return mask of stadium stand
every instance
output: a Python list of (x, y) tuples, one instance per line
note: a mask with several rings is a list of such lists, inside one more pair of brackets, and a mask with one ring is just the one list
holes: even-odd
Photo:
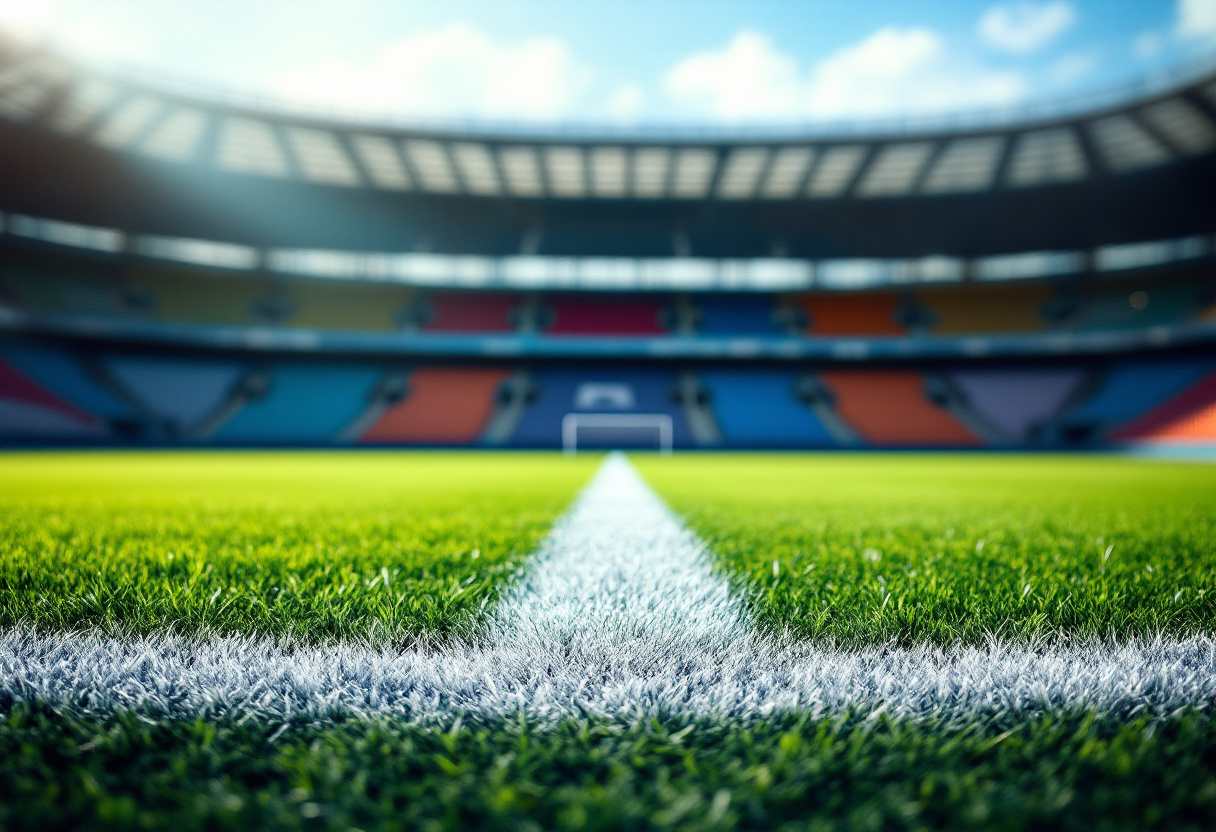
[(139, 420), (139, 413), (133, 406), (107, 387), (97, 374), (88, 372), (74, 355), (62, 349), (33, 342), (17, 342), (0, 345), (0, 359), (19, 372), (76, 409), (106, 421), (120, 431), (130, 432)]
[(30, 437), (58, 437), (68, 439), (96, 437), (102, 433), (102, 426), (89, 415), (42, 388), (8, 365), (0, 361), (0, 435), (18, 439)]
[(1077, 369), (997, 369), (962, 371), (950, 374), (949, 379), (965, 396), (966, 404), (976, 416), (997, 429), (1005, 441), (1012, 443), (1029, 443), (1041, 438), (1044, 427), (1058, 414), (1084, 381), (1084, 373)]
[(1193, 442), (1210, 442), (1216, 439), (1216, 373), (1211, 373), (1156, 407), (1111, 433), (1110, 438), (1117, 441)]
[(274, 287), (270, 281), (260, 278), (214, 271), (156, 268), (137, 266), (126, 273), (125, 282), (127, 289), (150, 296), (153, 315), (160, 320), (187, 323), (222, 325), (250, 325), (280, 323), (290, 316), (289, 304), (271, 305), (259, 311), (259, 303), (274, 297)]
[(481, 368), (433, 368), (422, 368), (409, 375), (402, 400), (390, 406), (360, 437), (359, 442), (376, 444), (421, 444), (462, 445), (475, 444), (481, 437), (494, 411), (496, 392), (511, 373), (504, 370)]
[(325, 444), (333, 442), (368, 406), (370, 393), (383, 371), (374, 367), (339, 364), (314, 363), (306, 365), (285, 365), (270, 371), (265, 391), (259, 390), (211, 436), (218, 443), (247, 444)]
[(1214, 362), (1209, 358), (1163, 360), (1131, 360), (1114, 365), (1107, 373), (1096, 393), (1081, 405), (1063, 416), (1060, 425), (1066, 437), (1098, 439), (1117, 426), (1130, 422), (1198, 381), (1212, 370)]
[(1078, 329), (1087, 330), (1125, 329), (1173, 325), (1192, 319), (1200, 309), (1201, 287), (1192, 283), (1173, 284), (1159, 280), (1144, 278), (1132, 282), (1122, 280), (1112, 283), (1095, 283), (1089, 287), (1076, 324)]
[[(99, 443), (473, 444), (557, 447), (566, 413), (610, 412), (671, 415), (678, 445), (703, 447), (932, 446), (1061, 446), (1168, 433), (1199, 405), (1173, 403), (1214, 368), (1216, 228), (1216, 129), (1212, 70), (1093, 108), (1029, 116), (1028, 121), (802, 135), (740, 144), (728, 136), (583, 137), (371, 126), (208, 100), (115, 75), (113, 102), (92, 127), (72, 109), (90, 72), (28, 51), (0, 49), (0, 182), (0, 359), (9, 370), (6, 437), (43, 423), (47, 437), (89, 434)], [(98, 130), (139, 101), (197, 111), (197, 133)], [(1111, 137), (1116, 123), (1151, 123), (1152, 164)], [(52, 397), (39, 400), (16, 376)]]
[(533, 399), (523, 414), (511, 438), (512, 445), (527, 447), (561, 447), (561, 422), (568, 413), (666, 414), (672, 418), (674, 442), (676, 446), (688, 446), (692, 439), (682, 406), (677, 400), (677, 375), (662, 370), (605, 368), (589, 369), (539, 369), (533, 376)]
[(925, 378), (920, 372), (903, 370), (832, 370), (819, 372), (819, 376), (835, 396), (835, 410), (867, 443), (877, 446), (971, 446), (980, 444), (980, 439), (947, 410), (928, 401), (925, 395)]
[(660, 300), (611, 297), (565, 296), (559, 295), (545, 298), (545, 307), (552, 319), (544, 331), (545, 335), (576, 336), (654, 336), (667, 334), (661, 322), (665, 304)]
[(1032, 332), (1044, 329), (1047, 323), (1041, 312), (1054, 294), (1054, 287), (1041, 283), (1032, 285), (1006, 286), (974, 286), (924, 289), (917, 292), (917, 299), (927, 312), (930, 332), (939, 335)]
[(197, 438), (210, 417), (215, 416), (234, 394), (237, 382), (247, 370), (241, 363), (227, 361), (203, 360), (178, 360), (155, 357), (116, 357), (103, 362), (107, 373), (143, 405), (144, 409), (166, 430), (168, 437), (183, 440)]
[(361, 283), (337, 283), (321, 280), (294, 280), (286, 292), (295, 312), (286, 322), (289, 326), (329, 330), (384, 332), (399, 329), (416, 294), (414, 290), (402, 286)]
[(901, 335), (907, 333), (907, 328), (896, 321), (896, 312), (900, 304), (900, 295), (890, 292), (861, 292), (857, 293), (838, 293), (794, 296), (792, 304), (807, 315), (806, 331), (813, 336), (824, 336)]
[(514, 310), (520, 305), (520, 296), (510, 294), (465, 292), (437, 292), (421, 297), (414, 308), (414, 322), (421, 331), (437, 333), (503, 333), (513, 331), (516, 327), (512, 319)]
[(769, 447), (824, 447), (837, 445), (835, 437), (824, 425), (809, 405), (796, 399), (798, 376), (790, 372), (743, 370), (716, 370), (698, 373), (698, 377), (710, 392), (710, 403), (723, 440), (727, 446), (764, 448)]
[(57, 255), (38, 251), (8, 251), (0, 259), (0, 276), (16, 304), (31, 311), (91, 315), (118, 316), (130, 311), (123, 300), (113, 263), (91, 257)]
[(704, 295), (696, 296), (693, 314), (697, 318), (695, 329), (698, 334), (709, 336), (777, 336), (789, 334), (789, 327), (778, 320), (777, 308), (771, 295), (731, 295), (718, 296)]

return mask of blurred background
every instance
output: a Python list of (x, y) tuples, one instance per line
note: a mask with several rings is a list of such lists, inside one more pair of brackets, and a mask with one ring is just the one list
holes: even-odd
[(1216, 447), (1216, 0), (993, 2), (609, 2), (6, 2), (0, 9), (0, 442), (8, 445), (401, 446), (716, 448), (1134, 448), (1188, 452)]

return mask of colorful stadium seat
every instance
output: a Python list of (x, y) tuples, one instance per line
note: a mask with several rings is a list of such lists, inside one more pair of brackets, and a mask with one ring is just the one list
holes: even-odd
[(1211, 373), (1140, 417), (1125, 424), (1111, 434), (1109, 438), (1119, 441), (1155, 441), (1206, 442), (1216, 441), (1216, 373)]
[(97, 378), (85, 370), (77, 358), (65, 350), (35, 343), (23, 342), (0, 346), (0, 357), (19, 372), (76, 409), (112, 422), (131, 422), (137, 420), (139, 415), (133, 407), (110, 390)]
[(1075, 410), (1066, 414), (1062, 423), (1075, 429), (1085, 429), (1097, 436), (1114, 427), (1130, 422), (1198, 381), (1212, 371), (1214, 362), (1210, 359), (1135, 360), (1114, 365), (1105, 377), (1097, 393)]
[(449, 292), (439, 292), (428, 295), (422, 303), (419, 329), (426, 332), (443, 333), (502, 333), (514, 331), (515, 327), (512, 317), (513, 310), (520, 305), (521, 299), (519, 295), (469, 292), (465, 293)]
[(287, 296), (294, 307), (294, 313), (286, 322), (288, 326), (333, 330), (385, 332), (400, 328), (403, 314), (417, 293), (413, 290), (403, 286), (338, 282), (318, 280), (296, 280), (291, 283)]
[(808, 333), (815, 336), (903, 335), (907, 330), (896, 321), (896, 311), (900, 302), (899, 294), (891, 292), (862, 292), (858, 293), (831, 293), (795, 296), (791, 301), (799, 308), (805, 311), (808, 317)]
[(968, 405), (975, 415), (996, 428), (1010, 441), (1025, 442), (1035, 439), (1040, 428), (1049, 423), (1075, 392), (1084, 379), (1083, 371), (1073, 369), (995, 369), (987, 370), (962, 371), (950, 374), (949, 379), (965, 395)]
[(656, 336), (666, 334), (661, 318), (665, 304), (662, 300), (638, 299), (620, 299), (612, 297), (595, 297), (555, 296), (546, 299), (546, 304), (552, 313), (552, 322), (545, 330), (545, 335), (614, 336)]
[(262, 397), (250, 400), (212, 435), (215, 442), (245, 444), (317, 444), (333, 442), (369, 405), (369, 395), (383, 371), (369, 366), (319, 363), (285, 365), (271, 371), (268, 389)]
[(698, 373), (698, 378), (710, 390), (712, 411), (727, 447), (819, 447), (836, 445), (835, 439), (809, 406), (795, 398), (798, 375), (790, 372), (739, 370), (719, 370)]
[(931, 333), (939, 335), (1030, 332), (1042, 330), (1047, 325), (1040, 312), (1055, 292), (1050, 285), (1039, 284), (1027, 286), (962, 286), (922, 290), (917, 293), (918, 299), (929, 313)]
[(140, 401), (148, 412), (166, 424), (173, 438), (192, 438), (192, 434), (230, 399), (239, 379), (247, 371), (243, 364), (234, 361), (164, 359), (155, 357), (117, 357), (104, 363), (110, 376)]
[(511, 375), (506, 370), (475, 368), (424, 368), (410, 374), (405, 399), (387, 409), (360, 438), (360, 442), (382, 444), (407, 443), (464, 445), (477, 442), (488, 423), (494, 409), (495, 395), (499, 385)]
[(925, 395), (925, 379), (920, 372), (903, 370), (847, 371), (820, 371), (819, 376), (836, 397), (835, 410), (868, 443), (881, 446), (968, 446), (979, 444), (979, 438), (948, 411), (928, 401)]
[(777, 308), (772, 297), (761, 295), (735, 295), (715, 296), (703, 295), (697, 297), (694, 302), (699, 319), (698, 334), (708, 336), (778, 336), (788, 334), (788, 328), (777, 320)]
[(98, 438), (103, 432), (103, 427), (96, 419), (38, 385), (16, 370), (0, 361), (0, 436), (11, 438), (63, 438), (67, 439)]
[(273, 285), (264, 279), (252, 276), (190, 270), (140, 267), (128, 272), (125, 284), (131, 289), (148, 293), (153, 299), (152, 313), (157, 319), (174, 322), (227, 325), (252, 325), (268, 323), (255, 313), (256, 304), (273, 293)]

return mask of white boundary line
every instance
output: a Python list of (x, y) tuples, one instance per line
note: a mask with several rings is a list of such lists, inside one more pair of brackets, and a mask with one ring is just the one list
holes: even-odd
[(710, 567), (700, 542), (688, 532), (619, 455), (613, 455), (548, 538), (522, 577), (471, 642), (441, 649), (403, 652), (352, 645), (306, 648), (250, 637), (191, 639), (172, 636), (121, 639), (94, 635), (38, 635), (17, 628), (0, 633), (0, 710), (17, 701), (38, 699), (83, 712), (132, 707), (163, 715), (319, 720), (342, 714), (389, 714), (415, 721), (447, 721), (458, 715), (489, 719), (519, 714), (543, 721), (590, 714), (624, 718), (654, 715), (749, 717), (794, 710), (822, 714), (852, 709), (900, 716), (961, 718), (1062, 708), (1090, 708), (1121, 715), (1145, 713), (1162, 717), (1180, 708), (1216, 706), (1216, 643), (1209, 637), (1140, 639), (1117, 645), (1098, 640), (1045, 649), (995, 643), (984, 647), (838, 650), (777, 643), (759, 636), (741, 600)]

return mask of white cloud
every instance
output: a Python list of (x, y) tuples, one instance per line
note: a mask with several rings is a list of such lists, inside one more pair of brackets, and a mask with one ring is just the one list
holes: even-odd
[(0, 5), (0, 29), (26, 41), (44, 43), (64, 54), (98, 64), (128, 63), (145, 59), (153, 50), (152, 34), (136, 19), (118, 19), (99, 4), (94, 7), (70, 7), (48, 0), (4, 0)]
[(735, 121), (746, 118), (819, 118), (894, 115), (1009, 104), (1021, 98), (1026, 88), (1021, 75), (960, 66), (949, 53), (939, 35), (930, 29), (886, 27), (818, 62), (804, 75), (792, 58), (776, 49), (763, 35), (745, 31), (737, 34), (724, 49), (696, 54), (679, 63), (664, 77), (664, 88), (684, 114)]
[(981, 17), (978, 28), (981, 38), (989, 45), (1000, 50), (1015, 53), (1030, 53), (1046, 45), (1076, 23), (1078, 16), (1073, 6), (1063, 0), (1053, 0), (1045, 3), (1023, 2), (992, 7)]
[(281, 74), (274, 85), (276, 93), (311, 106), (320, 104), (348, 110), (434, 117), (550, 119), (568, 116), (589, 83), (590, 73), (575, 60), (567, 46), (558, 38), (542, 37), (515, 44), (499, 42), (471, 24), (456, 23), (396, 40), (363, 61), (331, 61), (300, 67)]
[(740, 31), (722, 50), (698, 53), (686, 58), (669, 71), (664, 79), (664, 87), (676, 100), (708, 110), (717, 116), (730, 120), (751, 117), (770, 117), (787, 115), (798, 109), (801, 87), (795, 61), (774, 49), (764, 36), (750, 31)]
[(1216, 0), (1177, 0), (1177, 32), (1184, 37), (1211, 38), (1216, 37)]

